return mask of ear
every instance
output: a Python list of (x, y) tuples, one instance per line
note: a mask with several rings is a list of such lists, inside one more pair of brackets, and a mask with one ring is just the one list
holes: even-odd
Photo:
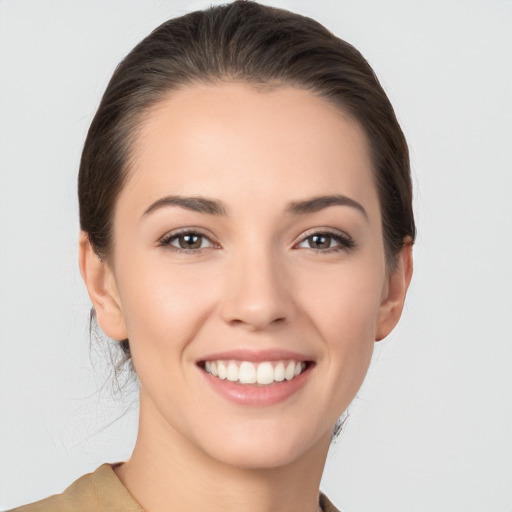
[(375, 340), (380, 341), (389, 335), (398, 322), (401, 316), (406, 295), (412, 276), (413, 269), (412, 248), (412, 241), (408, 237), (404, 242), (404, 246), (397, 256), (396, 266), (389, 274), (383, 294), (383, 299), (380, 305), (376, 328)]
[(127, 339), (128, 335), (124, 320), (123, 312), (113, 272), (108, 263), (100, 258), (93, 249), (90, 242), (88, 234), (81, 230), (79, 238), (79, 268), (95, 310), (98, 323), (103, 332), (112, 339), (119, 340)]

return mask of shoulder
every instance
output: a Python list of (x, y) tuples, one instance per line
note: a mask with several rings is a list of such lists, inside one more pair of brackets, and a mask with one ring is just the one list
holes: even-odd
[(81, 512), (87, 510), (91, 511), (98, 510), (97, 505), (93, 473), (91, 473), (81, 477), (72, 484), (61, 494), (52, 496), (37, 502), (16, 508), (8, 512), (65, 512), (72, 511)]
[(95, 471), (81, 477), (73, 483), (61, 494), (52, 496), (37, 502), (16, 508), (7, 512), (115, 512), (119, 511), (126, 512), (142, 512), (141, 508), (129, 494), (113, 470), (111, 464), (104, 464)]
[(51, 512), (49, 511), (58, 512), (63, 512), (67, 509), (62, 508), (58, 503), (62, 504), (62, 500), (60, 499), (60, 495), (55, 495), (40, 501), (30, 504), (26, 505), (7, 511), (8, 512)]

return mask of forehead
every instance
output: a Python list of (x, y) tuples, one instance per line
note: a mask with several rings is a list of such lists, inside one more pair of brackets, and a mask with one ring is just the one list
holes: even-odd
[(204, 194), (221, 198), (230, 191), (236, 191), (238, 197), (266, 197), (268, 202), (274, 197), (286, 195), (292, 198), (337, 193), (349, 194), (356, 199), (373, 202), (376, 198), (366, 137), (360, 125), (326, 100), (304, 90), (287, 86), (262, 89), (243, 83), (224, 83), (212, 85), (194, 85), (173, 92), (149, 112), (143, 120), (133, 150), (132, 163), (126, 188), (148, 201), (158, 194)]

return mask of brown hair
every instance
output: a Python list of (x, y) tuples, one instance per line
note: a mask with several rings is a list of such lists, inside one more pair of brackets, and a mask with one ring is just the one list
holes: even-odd
[[(396, 255), (402, 248), (406, 237), (415, 238), (409, 158), (407, 144), (392, 107), (372, 69), (359, 51), (312, 19), (280, 9), (264, 6), (252, 1), (237, 0), (232, 3), (194, 12), (165, 22), (137, 45), (117, 67), (108, 85), (88, 133), (82, 155), (78, 184), (81, 229), (87, 232), (92, 246), (100, 258), (108, 258), (111, 250), (113, 211), (129, 167), (130, 151), (145, 113), (174, 90), (192, 84), (235, 80), (255, 84), (288, 84), (302, 88), (326, 99), (361, 124), (368, 138), (376, 186), (381, 207), (385, 250), (389, 269), (393, 268)], [(128, 344), (126, 339), (122, 346), (128, 354)]]

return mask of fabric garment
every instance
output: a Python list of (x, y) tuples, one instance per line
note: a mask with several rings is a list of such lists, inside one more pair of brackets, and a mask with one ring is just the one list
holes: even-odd
[[(73, 483), (61, 494), (52, 496), (37, 502), (16, 508), (7, 512), (145, 512), (130, 494), (116, 474), (110, 464), (103, 464), (95, 472), (84, 475)], [(320, 506), (323, 512), (339, 512), (325, 496), (320, 494)]]

